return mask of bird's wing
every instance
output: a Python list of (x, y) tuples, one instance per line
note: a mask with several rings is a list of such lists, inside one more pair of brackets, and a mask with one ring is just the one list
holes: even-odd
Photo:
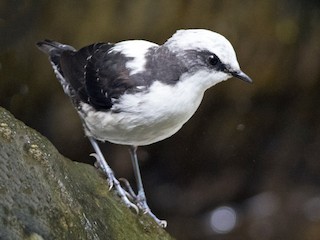
[(91, 105), (95, 108), (101, 110), (108, 110), (112, 107), (114, 100), (128, 90), (132, 89), (135, 85), (134, 82), (129, 79), (129, 70), (125, 67), (126, 59), (123, 55), (117, 53), (111, 53), (110, 50), (114, 45), (109, 43), (98, 43), (83, 48), (76, 52), (66, 52), (61, 55), (61, 65), (64, 76), (67, 78), (80, 100)]

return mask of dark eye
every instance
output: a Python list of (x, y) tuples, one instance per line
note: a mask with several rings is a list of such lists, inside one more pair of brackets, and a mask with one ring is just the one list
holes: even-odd
[(212, 66), (216, 66), (220, 63), (220, 59), (214, 54), (212, 56), (211, 54), (208, 58), (208, 63)]

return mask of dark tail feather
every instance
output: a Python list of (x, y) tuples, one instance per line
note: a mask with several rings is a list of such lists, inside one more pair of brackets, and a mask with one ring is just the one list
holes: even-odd
[(62, 52), (67, 51), (76, 51), (73, 47), (68, 45), (62, 44), (61, 43), (49, 40), (45, 40), (43, 41), (37, 42), (36, 44), (39, 49), (45, 53), (51, 56), (54, 54), (62, 55), (61, 54)]
[(53, 65), (56, 65), (60, 72), (60, 58), (62, 53), (67, 51), (72, 52), (76, 51), (73, 47), (68, 45), (62, 44), (61, 43), (49, 40), (46, 40), (36, 43), (37, 46), (40, 50), (48, 55), (50, 60)]
[(76, 50), (71, 46), (59, 43), (54, 41), (49, 40), (46, 40), (36, 43), (37, 46), (40, 50), (48, 55), (52, 66), (57, 78), (61, 84), (63, 88), (65, 93), (70, 96), (72, 95), (72, 90), (68, 81), (68, 80), (65, 79), (64, 74), (61, 67), (61, 61), (60, 63), (62, 53), (67, 52), (75, 52)]

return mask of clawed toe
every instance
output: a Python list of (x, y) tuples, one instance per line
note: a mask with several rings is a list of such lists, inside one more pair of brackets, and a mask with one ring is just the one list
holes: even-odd
[(128, 197), (129, 198), (132, 200), (130, 201), (137, 202), (137, 196), (134, 192), (128, 180), (124, 178), (119, 178), (119, 181), (124, 184), (125, 189)]
[(123, 198), (121, 197), (122, 200), (129, 209), (133, 209), (137, 215), (138, 213), (139, 215), (139, 210), (138, 206), (133, 203), (127, 198)]
[(89, 156), (93, 157), (97, 160), (94, 162), (94, 166), (97, 168), (100, 168), (99, 159), (99, 158), (98, 154), (94, 153), (90, 153), (92, 154), (89, 154)]
[(104, 173), (107, 177), (107, 181), (109, 186), (109, 191), (113, 188), (114, 184), (114, 180), (115, 178), (113, 173), (111, 169), (109, 168), (104, 167), (104, 165), (102, 163), (103, 159), (101, 159), (97, 153), (92, 153), (88, 156), (91, 156), (95, 158), (96, 159), (96, 163), (95, 161), (94, 165), (96, 168), (100, 168)]
[(163, 220), (159, 220), (158, 222), (157, 220), (158, 225), (163, 228), (166, 228), (167, 226), (167, 221)]
[(121, 187), (120, 183), (119, 182), (114, 175), (112, 170), (106, 165), (103, 156), (102, 157), (98, 154), (96, 153), (92, 153), (89, 155), (97, 159), (96, 164), (105, 173), (109, 187), (109, 191), (113, 188), (115, 188), (116, 193), (118, 194), (124, 204), (129, 208), (130, 208), (134, 209), (137, 214), (139, 213), (139, 209), (137, 205), (133, 203), (135, 198), (135, 195), (128, 181), (125, 184), (129, 191), (129, 193)]
[(153, 218), (154, 220), (160, 227), (165, 228), (167, 227), (167, 221), (158, 219), (151, 211), (148, 205), (147, 204), (146, 199), (144, 193), (140, 192), (138, 195), (134, 193), (134, 192), (130, 184), (127, 179), (123, 178), (120, 178), (119, 181), (124, 184), (124, 186), (128, 195), (128, 197), (131, 201), (135, 203), (135, 207), (136, 207), (144, 214), (146, 214)]

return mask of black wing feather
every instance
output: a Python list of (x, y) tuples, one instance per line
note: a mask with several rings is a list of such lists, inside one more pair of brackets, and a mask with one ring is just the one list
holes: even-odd
[(61, 56), (61, 64), (64, 75), (78, 96), (80, 100), (91, 105), (98, 110), (108, 110), (112, 107), (114, 99), (118, 98), (129, 89), (133, 88), (135, 85), (129, 78), (129, 72), (125, 65), (128, 59), (120, 53), (113, 53), (109, 50), (115, 45), (108, 43), (98, 43), (83, 48), (76, 52), (67, 52)]
[(71, 86), (74, 91), (76, 95), (77, 100), (80, 100), (84, 102), (88, 103), (88, 94), (86, 88), (86, 66), (90, 58), (94, 53), (103, 43), (96, 43), (98, 44), (93, 44), (83, 48), (78, 51), (72, 52), (64, 52), (61, 56), (60, 60), (62, 71), (65, 77)]
[(135, 86), (134, 82), (129, 80), (129, 70), (125, 66), (128, 58), (119, 53), (111, 53), (103, 46), (94, 54), (93, 54), (86, 67), (86, 85), (87, 91), (89, 98), (90, 104), (94, 106), (97, 109), (110, 109), (112, 106), (114, 100), (117, 99), (128, 90)]

